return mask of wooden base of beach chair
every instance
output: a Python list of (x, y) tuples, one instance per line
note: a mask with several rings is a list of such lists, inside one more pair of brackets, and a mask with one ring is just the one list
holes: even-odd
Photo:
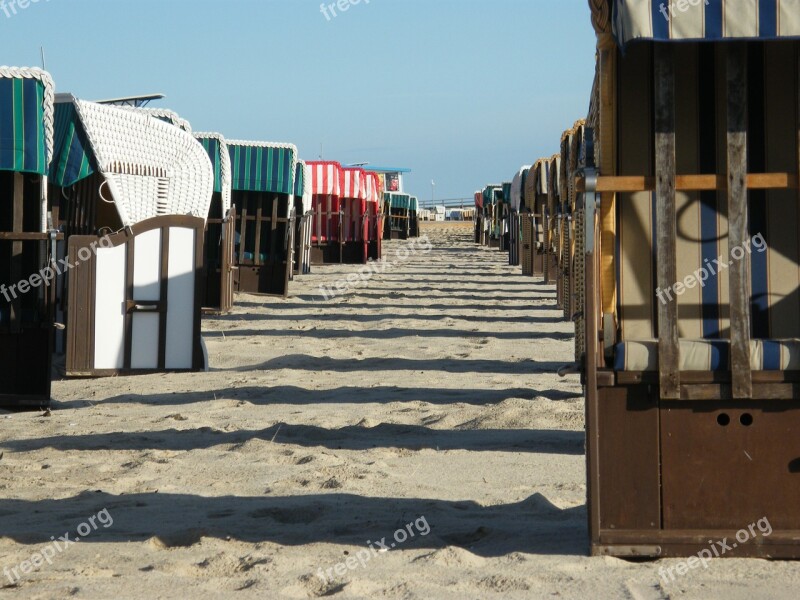
[(342, 248), (342, 264), (366, 264), (368, 257), (368, 250), (365, 242), (346, 242)]
[(254, 266), (240, 264), (234, 275), (234, 288), (239, 292), (260, 295), (269, 295), (288, 296), (289, 273), (291, 268), (288, 262), (278, 264)]
[(0, 370), (0, 407), (7, 409), (42, 409), (50, 405), (52, 353), (52, 327), (24, 327), (19, 333), (15, 334), (0, 331), (0, 362), (3, 366)]
[[(722, 374), (707, 373), (706, 400), (661, 401), (656, 374), (616, 373), (616, 377), (637, 378), (647, 383), (602, 387), (588, 396), (588, 418), (589, 504), (592, 554), (620, 556), (689, 556), (709, 547), (709, 540), (725, 540), (732, 546), (725, 556), (784, 558), (800, 558), (800, 514), (797, 510), (797, 499), (800, 495), (800, 438), (795, 434), (800, 426), (800, 401), (791, 395), (798, 382), (780, 382), (791, 374), (783, 372), (754, 373), (754, 399), (749, 401), (713, 400), (730, 396), (730, 383), (718, 379)], [(748, 528), (766, 517), (772, 532), (754, 539)]]
[(333, 244), (315, 245), (311, 247), (311, 264), (315, 265), (336, 264), (341, 264), (343, 251), (342, 250), (342, 246), (338, 243), (331, 243)]
[(235, 230), (235, 208), (232, 208), (226, 218), (209, 218), (206, 223), (204, 247), (203, 275), (203, 291), (202, 308), (204, 314), (223, 314), (229, 312), (233, 306), (234, 286), (234, 270), (233, 265)]
[(121, 232), (102, 238), (95, 236), (71, 236), (68, 245), (68, 259), (71, 265), (68, 295), (67, 346), (65, 368), (67, 376), (82, 377), (111, 376), (119, 374), (202, 370), (206, 367), (201, 338), (202, 267), (203, 253), (204, 219), (187, 216), (161, 216), (143, 221)]
[[(53, 336), (53, 321), (56, 287), (39, 275), (47, 265), (48, 234), (40, 232), (41, 222), (39, 218), (41, 190), (40, 176), (3, 171), (0, 175), (0, 196), (5, 201), (0, 204), (0, 327), (0, 407), (14, 409), (48, 407), (50, 400)], [(39, 286), (32, 285), (32, 276), (39, 277)]]
[(368, 260), (380, 260), (382, 257), (382, 248), (381, 239), (369, 241), (368, 244)]

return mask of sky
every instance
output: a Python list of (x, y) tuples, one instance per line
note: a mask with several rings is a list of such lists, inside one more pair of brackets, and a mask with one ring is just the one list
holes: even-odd
[(11, 66), (41, 66), (41, 46), (58, 92), (70, 92), (81, 99), (92, 100), (159, 92), (167, 97), (149, 106), (170, 108), (191, 122), (194, 131), (216, 131), (228, 138), (295, 143), (301, 158), (411, 168), (404, 187), (423, 201), (472, 197), (474, 191), (490, 183), (509, 182), (519, 167), (557, 152), (562, 131), (587, 114), (595, 63), (595, 41), (587, 0), (359, 0), (341, 0), (348, 10), (321, 11), (320, 0), (32, 0), (25, 8), (0, 0), (0, 64)]

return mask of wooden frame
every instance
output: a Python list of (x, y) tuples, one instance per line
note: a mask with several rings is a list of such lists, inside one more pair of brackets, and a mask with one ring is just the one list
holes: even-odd
[(234, 289), (239, 292), (261, 295), (272, 295), (287, 296), (292, 268), (291, 259), (291, 252), (293, 241), (294, 221), (290, 209), (291, 197), (284, 194), (261, 192), (233, 191), (232, 202), (236, 210), (236, 232), (238, 239), (235, 243), (235, 254)]

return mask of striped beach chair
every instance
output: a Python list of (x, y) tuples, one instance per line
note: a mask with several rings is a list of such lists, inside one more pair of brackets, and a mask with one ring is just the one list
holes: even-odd
[[(685, 2), (591, 0), (593, 24), (598, 37), (597, 78), (587, 126), (575, 140), (574, 210), (586, 225), (582, 235), (576, 227), (576, 244), (586, 276), (579, 280), (585, 335), (579, 363), (586, 383), (588, 484), (591, 548), (593, 555), (674, 556), (708, 552), (709, 539), (735, 541), (725, 556), (800, 558), (800, 478), (800, 245), (800, 207), (798, 203), (800, 107), (800, 11), (796, 2)], [(766, 518), (770, 524), (769, 535), (754, 527)]]
[(292, 268), (292, 240), (296, 169), (298, 158), (294, 144), (253, 141), (228, 140), (232, 177), (232, 202), (236, 212), (236, 227), (235, 258), (237, 266), (234, 276), (234, 286), (237, 291), (255, 294), (287, 296)]
[(348, 264), (366, 264), (368, 258), (367, 201), (367, 180), (366, 171), (361, 168), (346, 167), (341, 169), (342, 181), (341, 190), (342, 234), (342, 262)]
[[(214, 171), (214, 190), (206, 223), (204, 246), (203, 275), (204, 280), (202, 305), (205, 312), (215, 314), (228, 312), (232, 307), (234, 299), (234, 250), (236, 215), (231, 200), (231, 170), (230, 155), (227, 143), (221, 133), (194, 133), (195, 138), (202, 144), (208, 155)], [(181, 121), (172, 121), (175, 125)], [(188, 127), (188, 122), (182, 129)]]
[(368, 247), (368, 258), (374, 260), (380, 260), (382, 256), (382, 245), (384, 221), (382, 210), (382, 198), (381, 181), (379, 175), (373, 172), (366, 172), (367, 205), (366, 206), (367, 233)]
[(292, 245), (293, 253), (292, 265), (293, 263), (292, 276), (311, 273), (311, 245), (312, 205), (311, 180), (310, 170), (305, 161), (300, 160), (297, 164), (295, 182), (294, 205), (293, 209), (295, 226), (293, 231), (294, 241)]
[(342, 220), (341, 222), (342, 167), (338, 162), (330, 161), (308, 161), (308, 166), (310, 171), (312, 194), (312, 208), (311, 259), (313, 264), (327, 264), (338, 263), (342, 261), (343, 249)]
[(4, 199), (0, 206), (0, 407), (16, 409), (48, 407), (50, 400), (53, 332), (55, 311), (55, 283), (51, 272), (56, 259), (56, 244), (61, 235), (54, 230), (49, 218), (47, 176), (53, 153), (54, 123), (54, 85), (49, 73), (33, 68), (0, 67), (0, 195)]

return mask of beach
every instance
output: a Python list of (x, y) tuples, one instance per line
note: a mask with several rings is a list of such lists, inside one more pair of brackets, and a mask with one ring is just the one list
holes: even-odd
[(555, 306), (555, 288), (508, 265), (507, 254), (473, 244), (471, 223), (423, 223), (421, 239), (384, 242), (384, 263), (364, 269), (359, 265), (325, 266), (292, 281), (288, 299), (239, 295), (230, 314), (203, 319), (203, 334), (209, 358), (209, 372), (55, 381), (51, 412), (0, 413), (0, 598), (387, 598), (398, 599), (635, 598), (795, 598), (800, 569), (797, 563), (719, 558), (667, 581), (658, 570), (683, 561), (636, 561), (588, 557), (583, 393), (577, 374), (560, 379), (555, 370), (573, 361), (573, 327)]

